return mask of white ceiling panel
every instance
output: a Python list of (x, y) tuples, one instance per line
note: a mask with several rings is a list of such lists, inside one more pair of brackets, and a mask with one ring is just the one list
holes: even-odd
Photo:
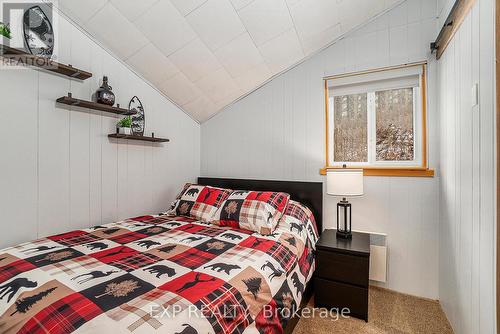
[(231, 91), (215, 104), (217, 110), (221, 110), (232, 103), (236, 100), (242, 96), (242, 94), (241, 90), (237, 89)]
[[(143, 34), (128, 20), (110, 3), (109, 3), (89, 20), (88, 23), (90, 32), (97, 38), (102, 40), (115, 54), (123, 59), (126, 59), (147, 45), (149, 42)], [(126, 35), (121, 32), (127, 31)]]
[[(104, 46), (110, 50), (197, 120), (204, 121), (239, 98), (251, 92), (278, 73), (285, 71), (367, 21), (391, 7), (401, 4), (402, 0), (151, 0), (59, 0), (61, 10), (86, 30)], [(411, 20), (418, 20), (424, 11), (422, 4), (419, 13), (412, 13)], [(405, 15), (401, 20), (410, 20), (410, 15)], [(410, 10), (402, 6), (401, 11), (406, 13)], [(425, 12), (431, 12), (427, 5)]]
[(263, 62), (263, 58), (248, 33), (245, 32), (241, 35), (216, 51), (215, 54), (216, 56), (232, 77), (236, 77), (243, 74), (243, 73)]
[(128, 61), (126, 62), (153, 84), (157, 85), (172, 77), (180, 71), (164, 54), (159, 51), (157, 47), (151, 43), (138, 52), (126, 60)]
[(236, 10), (239, 10), (248, 5), (255, 0), (231, 0), (231, 2), (233, 6)]
[(205, 46), (201, 40), (197, 38), (181, 49), (169, 56), (170, 61), (177, 66), (186, 76), (189, 79), (193, 82), (197, 81), (206, 75), (219, 69), (221, 66), (214, 54)]
[(184, 110), (193, 116), (197, 119), (201, 121), (207, 120), (217, 112), (217, 106), (209, 99), (203, 95), (195, 100), (182, 106)]
[(196, 33), (192, 29), (185, 19), (169, 1), (162, 0), (158, 2), (139, 18), (135, 22), (138, 28), (167, 56), (178, 50), (197, 37)]
[(181, 106), (197, 99), (201, 94), (200, 90), (181, 72), (180, 72), (173, 77), (163, 82), (159, 85), (160, 90), (168, 96), (177, 104)]
[(274, 74), (282, 71), (291, 66), (304, 57), (304, 53), (296, 32), (294, 28), (292, 28), (275, 38), (260, 46), (259, 48), (266, 62), (273, 73)]
[(262, 63), (250, 69), (241, 75), (234, 78), (235, 81), (240, 89), (245, 92), (249, 92), (258, 87), (272, 76), (268, 66), (264, 61)]
[(213, 73), (209, 76), (207, 76), (196, 82), (196, 86), (207, 96), (215, 103), (219, 102), (225, 98), (229, 95), (234, 93), (235, 91), (239, 91), (239, 88), (235, 82), (224, 68), (222, 68), (217, 71)]
[(183, 16), (187, 15), (194, 10), (199, 7), (206, 2), (208, 1), (206, 0), (170, 0)]
[(293, 27), (293, 23), (287, 6), (284, 0), (256, 0), (239, 11), (237, 11), (255, 43), (259, 46)]
[(306, 38), (299, 35), (300, 40), (305, 54), (309, 55), (324, 47), (326, 45), (328, 45), (333, 35), (336, 38), (340, 37), (342, 34), (341, 24), (339, 22), (338, 24), (327, 29), (317, 34), (311, 35)]
[(133, 22), (143, 14), (159, 0), (139, 0), (141, 1), (133, 0), (110, 0), (113, 5), (129, 20)]
[(297, 31), (297, 32), (301, 38), (305, 39), (318, 34), (338, 24), (340, 15), (339, 8), (339, 4), (337, 1), (325, 0), (302, 0), (289, 8)]
[(186, 18), (196, 32), (209, 48), (213, 51), (228, 43), (230, 41), (243, 33), (245, 29), (235, 10), (230, 3), (229, 0), (208, 0), (208, 1), (189, 14)]
[[(286, 0), (286, 2), (289, 7), (290, 8), (294, 6), (303, 0)], [(339, 2), (338, 0), (335, 2)], [(335, 1), (330, 1), (333, 2)], [(339, 0), (341, 1), (343, 0)]]
[(78, 0), (59, 0), (58, 3), (59, 8), (67, 15), (79, 24), (83, 24), (95, 15), (98, 11), (104, 7), (108, 0), (88, 0), (84, 1)]

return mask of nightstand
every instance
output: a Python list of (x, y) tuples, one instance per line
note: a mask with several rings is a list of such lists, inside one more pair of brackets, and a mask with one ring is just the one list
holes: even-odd
[(349, 308), (351, 316), (368, 321), (368, 295), (369, 277), (370, 235), (365, 233), (352, 232), (352, 240), (336, 239), (336, 230), (325, 230), (317, 243), (316, 266), (314, 277), (315, 303), (316, 307), (335, 308)]

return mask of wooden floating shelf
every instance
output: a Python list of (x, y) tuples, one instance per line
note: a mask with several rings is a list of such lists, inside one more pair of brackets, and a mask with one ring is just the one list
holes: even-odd
[(123, 139), (134, 140), (152, 142), (169, 142), (170, 140), (168, 139), (153, 137), (140, 136), (130, 135), (119, 134), (113, 133), (115, 134), (109, 134), (108, 137), (110, 138)]
[(22, 50), (17, 49), (1, 44), (0, 45), (0, 56), (4, 58), (9, 59), (21, 65), (26, 65), (40, 68), (49, 71), (64, 75), (69, 77), (78, 79), (85, 80), (92, 77), (92, 73), (81, 70), (70, 65), (62, 64), (47, 58), (36, 56), (29, 54)]
[(131, 112), (127, 109), (120, 108), (119, 105), (115, 107), (94, 102), (77, 99), (72, 97), (69, 93), (68, 96), (62, 97), (56, 100), (58, 101), (56, 102), (67, 105), (74, 106), (96, 110), (122, 115), (132, 115), (136, 112)]

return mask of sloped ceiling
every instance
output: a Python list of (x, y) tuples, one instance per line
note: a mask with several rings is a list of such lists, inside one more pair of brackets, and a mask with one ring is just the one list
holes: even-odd
[(205, 121), (234, 101), (255, 89), (275, 75), (284, 71), (326, 46), (342, 35), (396, 4), (400, 0), (59, 0), (59, 9), (77, 23), (103, 45), (128, 64), (194, 118), (201, 122)]

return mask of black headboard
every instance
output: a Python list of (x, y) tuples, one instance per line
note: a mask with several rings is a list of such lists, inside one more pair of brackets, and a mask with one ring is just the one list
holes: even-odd
[(206, 177), (200, 177), (198, 180), (198, 184), (216, 187), (233, 189), (234, 190), (272, 191), (278, 191), (290, 194), (291, 198), (306, 205), (310, 208), (314, 215), (319, 232), (322, 233), (323, 203), (323, 184), (320, 182), (308, 182), (286, 181), (257, 180), (241, 179), (212, 178)]

